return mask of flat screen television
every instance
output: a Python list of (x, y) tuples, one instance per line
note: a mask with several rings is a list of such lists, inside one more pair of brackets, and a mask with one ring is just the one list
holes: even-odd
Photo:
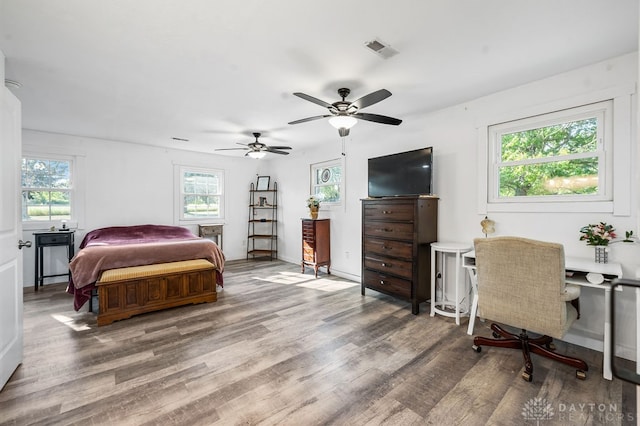
[(368, 159), (368, 197), (376, 197), (432, 195), (433, 151), (432, 147), (420, 149), (373, 158)]

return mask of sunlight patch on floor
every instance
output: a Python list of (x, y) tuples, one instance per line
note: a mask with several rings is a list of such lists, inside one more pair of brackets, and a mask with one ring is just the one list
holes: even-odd
[(360, 285), (359, 283), (351, 281), (320, 278), (316, 278), (312, 275), (305, 275), (300, 273), (286, 272), (282, 272), (266, 277), (251, 277), (256, 280), (269, 282), (277, 284), (291, 285), (328, 292), (333, 292)]
[(356, 282), (346, 281), (341, 281), (322, 279), (314, 279), (314, 280), (299, 284), (298, 286), (307, 288), (311, 288), (327, 292), (331, 292), (343, 290), (355, 286), (359, 286), (360, 284)]
[(51, 314), (52, 318), (63, 324), (76, 331), (80, 331), (89, 330), (90, 326), (86, 323), (78, 322), (75, 319), (65, 315), (59, 314)]

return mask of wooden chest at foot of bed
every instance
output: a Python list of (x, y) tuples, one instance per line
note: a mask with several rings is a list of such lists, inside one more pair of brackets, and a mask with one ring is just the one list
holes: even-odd
[(200, 259), (177, 262), (121, 268), (104, 271), (96, 283), (99, 303), (99, 313), (97, 317), (98, 326), (104, 325), (139, 314), (190, 304), (217, 301), (215, 266), (208, 261)]

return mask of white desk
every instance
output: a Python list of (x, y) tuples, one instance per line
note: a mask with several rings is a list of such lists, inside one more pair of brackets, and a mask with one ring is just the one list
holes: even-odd
[[(603, 377), (608, 380), (612, 379), (610, 346), (611, 336), (611, 314), (610, 309), (611, 287), (607, 280), (602, 284), (593, 284), (587, 281), (583, 274), (576, 274), (572, 277), (567, 277), (566, 282), (572, 284), (603, 290), (605, 295), (605, 316), (603, 328)], [(608, 278), (622, 278), (622, 266), (618, 263), (596, 263), (590, 259), (565, 256), (565, 270), (569, 271), (589, 273), (589, 272), (602, 274)], [(475, 251), (471, 251), (463, 254), (463, 265), (467, 270), (472, 284), (473, 297), (467, 334), (472, 335), (477, 312), (478, 300), (478, 291), (477, 272), (475, 262)], [(581, 316), (585, 313), (581, 311)]]
[[(464, 311), (461, 308), (461, 300), (460, 296), (461, 284), (460, 279), (461, 263), (461, 254), (468, 252), (473, 248), (471, 245), (452, 242), (433, 242), (431, 245), (431, 305), (430, 316), (437, 314), (455, 318), (456, 325), (460, 325), (460, 316), (468, 314), (468, 310)], [(455, 254), (455, 297), (453, 301), (447, 301), (446, 294), (446, 254)], [(438, 269), (441, 275), (442, 289), (442, 299), (438, 301), (436, 290), (436, 264), (438, 251), (440, 253), (441, 267)], [(446, 307), (450, 307), (453, 312), (448, 311)], [(462, 284), (464, 284), (464, 272), (462, 275), (463, 280)]]

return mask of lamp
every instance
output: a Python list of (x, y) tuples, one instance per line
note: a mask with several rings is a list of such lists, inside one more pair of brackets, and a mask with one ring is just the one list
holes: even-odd
[(248, 156), (255, 159), (259, 159), (263, 158), (266, 154), (265, 152), (261, 151), (251, 151), (247, 153)]
[(329, 119), (329, 123), (336, 129), (349, 129), (357, 123), (357, 119), (353, 117), (346, 115), (337, 115)]

